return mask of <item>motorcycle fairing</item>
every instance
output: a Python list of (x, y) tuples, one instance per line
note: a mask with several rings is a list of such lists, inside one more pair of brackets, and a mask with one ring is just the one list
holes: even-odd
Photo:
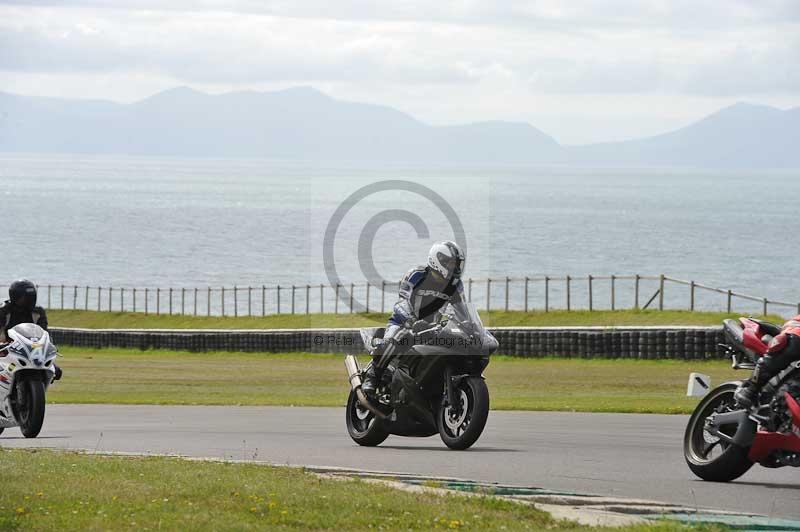
[(749, 459), (755, 462), (763, 462), (773, 451), (781, 451), (800, 452), (800, 406), (791, 394), (786, 393), (785, 396), (786, 405), (792, 417), (793, 433), (785, 433), (762, 431), (758, 431), (755, 436), (748, 455)]

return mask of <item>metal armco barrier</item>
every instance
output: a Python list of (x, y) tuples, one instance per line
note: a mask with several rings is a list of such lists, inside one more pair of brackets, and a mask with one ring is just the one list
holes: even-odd
[[(489, 328), (501, 344), (498, 353), (523, 357), (604, 358), (661, 359), (691, 359), (720, 358), (724, 355), (718, 344), (723, 341), (722, 329), (718, 327), (568, 327), (561, 328), (512, 327)], [(246, 330), (129, 330), (52, 328), (51, 333), (57, 345), (80, 347), (107, 348), (163, 349), (198, 352), (209, 351), (277, 352), (358, 353), (365, 352), (358, 329), (318, 329)]]

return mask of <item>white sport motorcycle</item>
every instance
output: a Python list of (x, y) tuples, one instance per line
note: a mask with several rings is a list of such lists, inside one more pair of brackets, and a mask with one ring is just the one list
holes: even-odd
[(0, 347), (0, 434), (5, 428), (19, 426), (25, 438), (35, 438), (42, 428), (45, 413), (46, 391), (56, 375), (55, 366), (55, 359), (58, 353), (47, 332), (33, 323), (18, 324), (6, 332), (10, 342)]

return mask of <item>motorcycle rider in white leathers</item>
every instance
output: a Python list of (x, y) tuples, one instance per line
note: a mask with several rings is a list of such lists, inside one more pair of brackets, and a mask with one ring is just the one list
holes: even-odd
[(373, 352), (373, 362), (366, 374), (362, 387), (366, 394), (374, 396), (384, 371), (391, 359), (411, 346), (403, 345), (394, 338), (405, 327), (412, 327), (416, 330), (415, 324), (421, 320), (423, 324), (437, 322), (445, 305), (463, 301), (464, 288), (461, 279), (465, 263), (465, 255), (459, 246), (450, 240), (434, 243), (429, 252), (427, 266), (420, 266), (413, 268), (407, 272), (400, 283), (399, 298), (393, 308), (393, 313), (386, 327), (382, 342)]

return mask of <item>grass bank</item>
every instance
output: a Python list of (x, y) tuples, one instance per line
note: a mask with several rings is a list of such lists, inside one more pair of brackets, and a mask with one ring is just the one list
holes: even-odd
[[(2, 451), (4, 489), (0, 491), (0, 530), (259, 530), (276, 528), (305, 530), (430, 529), (515, 530), (599, 530), (553, 519), (550, 515), (532, 506), (486, 497), (413, 493), (360, 481), (325, 479), (301, 470), (260, 465), (186, 461), (174, 458), (152, 457), (143, 458), (113, 457), (44, 451), (14, 451)], [(688, 530), (677, 523), (663, 522), (658, 524), (612, 529), (622, 532)], [(714, 525), (701, 530), (722, 530)]]
[[(67, 347), (60, 361), (66, 376), (51, 389), (48, 401), (60, 403), (258, 405), (343, 406), (348, 390), (342, 356), (301, 353), (197, 353), (116, 349), (100, 350)], [(690, 413), (697, 399), (684, 397), (689, 371), (700, 371), (711, 375), (715, 383), (746, 376), (746, 372), (734, 372), (725, 361), (532, 359), (495, 356), (484, 374), (491, 390), (492, 409), (609, 412)]]
[[(89, 328), (157, 328), (180, 329), (189, 328), (240, 329), (358, 327), (384, 325), (389, 315), (382, 313), (336, 314), (285, 314), (262, 317), (235, 317), (160, 315), (126, 312), (105, 312), (74, 310), (49, 310), (50, 325), (64, 327)], [(537, 326), (546, 327), (559, 326), (694, 325), (710, 326), (719, 325), (723, 319), (739, 315), (716, 312), (697, 312), (670, 310), (573, 311), (555, 310), (548, 312), (494, 311), (481, 313), (486, 325), (495, 326)], [(774, 321), (781, 322), (780, 316), (767, 316)]]

